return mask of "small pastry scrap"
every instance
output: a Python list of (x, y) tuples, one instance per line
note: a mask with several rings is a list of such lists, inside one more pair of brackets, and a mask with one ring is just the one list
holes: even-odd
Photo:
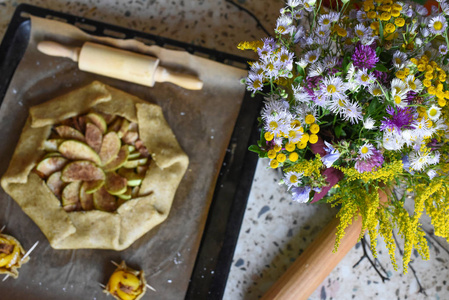
[(12, 276), (13, 278), (17, 278), (19, 274), (18, 271), (22, 264), (28, 262), (29, 258), (27, 255), (25, 258), (25, 252), (19, 241), (12, 236), (0, 233), (0, 274), (7, 274), (7, 276)]
[(142, 298), (146, 291), (146, 281), (144, 277), (144, 272), (140, 271), (134, 270), (126, 266), (126, 264), (123, 260), (120, 265), (117, 265), (117, 268), (111, 276), (106, 287), (105, 286), (104, 292), (112, 295), (115, 299), (120, 300), (137, 300)]

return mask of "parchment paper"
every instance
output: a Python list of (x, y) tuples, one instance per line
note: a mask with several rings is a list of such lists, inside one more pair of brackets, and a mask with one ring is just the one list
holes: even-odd
[[(32, 30), (28, 48), (14, 75), (0, 110), (0, 157), (1, 161), (0, 174), (5, 172), (28, 114), (28, 108), (96, 80), (133, 94), (147, 101), (160, 105), (182, 148), (189, 155), (190, 165), (179, 187), (168, 219), (163, 223), (145, 235), (126, 250), (121, 252), (101, 250), (54, 250), (36, 225), (23, 213), (18, 205), (2, 190), (0, 196), (0, 227), (6, 224), (6, 232), (18, 238), (27, 251), (36, 241), (40, 242), (28, 263), (21, 268), (19, 278), (15, 280), (10, 279), (0, 284), (0, 299), (108, 299), (101, 289), (99, 283), (105, 284), (115, 267), (109, 262), (125, 260), (129, 266), (145, 270), (147, 282), (158, 291), (148, 291), (143, 299), (183, 299), (188, 285), (218, 174), (238, 114), (245, 87), (238, 82), (247, 73), (243, 70), (221, 64), (180, 51), (167, 50), (156, 46), (146, 46), (138, 41), (93, 37), (70, 25), (56, 21), (32, 17)], [(161, 65), (183, 72), (197, 74), (205, 84), (202, 91), (189, 91), (168, 83), (158, 83), (150, 88), (79, 71), (76, 63), (68, 59), (47, 56), (37, 51), (36, 44), (43, 40), (52, 40), (71, 46), (80, 46), (87, 40), (103, 43), (155, 56), (161, 59)]]

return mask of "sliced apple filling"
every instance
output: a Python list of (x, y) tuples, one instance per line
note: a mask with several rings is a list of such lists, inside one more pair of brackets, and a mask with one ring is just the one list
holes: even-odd
[(36, 165), (35, 172), (46, 181), (47, 186), (61, 202), (62, 207), (68, 212), (84, 210), (85, 211), (96, 209), (102, 211), (113, 212), (126, 201), (138, 196), (140, 186), (151, 161), (150, 154), (139, 138), (138, 125), (122, 117), (91, 112), (87, 114), (65, 120), (62, 124), (55, 125), (50, 136), (44, 143), (46, 154)]

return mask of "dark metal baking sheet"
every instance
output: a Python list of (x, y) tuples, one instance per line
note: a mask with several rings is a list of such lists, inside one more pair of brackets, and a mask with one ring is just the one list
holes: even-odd
[[(240, 111), (217, 182), (206, 225), (187, 293), (185, 299), (222, 299), (233, 255), (245, 209), (257, 161), (257, 156), (247, 151), (248, 146), (257, 140), (258, 136), (256, 119), (260, 108), (261, 98), (252, 98), (246, 92)], [(233, 65), (246, 65), (247, 59), (213, 50), (184, 43), (108, 24), (57, 12), (29, 5), (23, 4), (17, 8), (3, 39), (0, 50), (0, 101), (2, 101), (14, 72), (26, 49), (31, 26), (27, 14), (56, 19), (61, 18), (72, 24), (81, 24), (90, 29), (88, 33), (96, 35), (104, 35), (105, 29), (122, 33), (125, 38), (136, 38), (142, 41), (161, 46), (177, 47), (192, 53), (200, 53), (212, 60)]]

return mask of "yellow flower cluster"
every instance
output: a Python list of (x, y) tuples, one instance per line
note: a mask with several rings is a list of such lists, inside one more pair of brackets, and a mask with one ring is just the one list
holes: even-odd
[(389, 163), (385, 164), (385, 166), (375, 171), (359, 173), (354, 167), (347, 168), (339, 166), (333, 166), (343, 172), (347, 178), (348, 182), (360, 179), (366, 183), (372, 180), (380, 180), (386, 182), (394, 179), (396, 175), (397, 175), (403, 172), (403, 164), (401, 160), (396, 160)]
[(252, 50), (256, 52), (257, 52), (258, 49), (263, 47), (264, 44), (263, 41), (259, 40), (257, 41), (252, 41), (250, 42), (246, 41), (240, 42), (237, 46), (238, 49), (241, 50)]
[(429, 61), (430, 54), (426, 53), (429, 55), (423, 54), (419, 59), (413, 58), (409, 60), (416, 66), (418, 72), (419, 71), (424, 75), (422, 83), (427, 89), (428, 93), (437, 97), (439, 106), (443, 108), (446, 104), (446, 99), (449, 99), (449, 90), (445, 90), (443, 84), (446, 80), (447, 76), (446, 72), (439, 66), (437, 62), (433, 61)]
[[(343, 201), (337, 201), (342, 204), (337, 216), (339, 219), (339, 225), (337, 226), (336, 239), (333, 252), (336, 253), (340, 244), (341, 240), (344, 236), (346, 227), (352, 224), (354, 218), (360, 217), (358, 215), (359, 206), (356, 203), (355, 198), (351, 197), (349, 194), (347, 198), (346, 196)], [(334, 200), (339, 198), (341, 199), (342, 194), (333, 196)]]
[(306, 159), (302, 160), (298, 163), (293, 166), (289, 167), (285, 169), (285, 172), (291, 172), (291, 171), (304, 173), (304, 176), (319, 176), (320, 174), (320, 170), (323, 165), (321, 160), (321, 156), (319, 154), (315, 154), (315, 159), (306, 160)]
[(402, 9), (401, 5), (390, 0), (368, 0), (363, 2), (363, 9), (366, 13), (368, 19), (375, 20), (371, 22), (370, 26), (376, 36), (380, 34), (381, 23), (382, 21), (383, 35), (385, 40), (392, 40), (398, 36), (396, 29), (405, 25), (405, 21), (404, 18), (400, 17)]
[[(449, 199), (446, 197), (449, 196), (448, 191), (448, 187), (446, 183), (444, 183), (444, 179), (440, 179), (441, 184), (441, 188), (433, 193), (432, 195), (425, 199), (425, 206), (426, 212), (431, 218), (431, 222), (435, 230), (435, 234), (444, 238), (449, 239), (449, 222), (447, 222), (449, 215)], [(443, 176), (439, 178), (444, 178)]]
[(393, 237), (393, 225), (386, 209), (381, 209), (378, 211), (379, 227), (378, 232), (383, 238), (386, 244), (386, 247), (388, 250), (391, 262), (394, 269), (397, 272), (398, 268), (395, 256), (396, 244)]

